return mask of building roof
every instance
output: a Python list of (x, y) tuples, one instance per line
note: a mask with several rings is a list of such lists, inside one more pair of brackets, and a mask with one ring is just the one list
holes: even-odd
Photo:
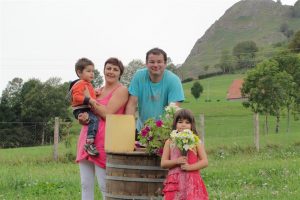
[(233, 100), (244, 99), (241, 94), (241, 91), (242, 85), (244, 81), (243, 79), (235, 79), (230, 86), (227, 93), (227, 100)]

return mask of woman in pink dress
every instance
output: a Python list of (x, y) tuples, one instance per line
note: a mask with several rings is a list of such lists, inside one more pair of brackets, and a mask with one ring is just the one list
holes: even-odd
[[(92, 100), (90, 102), (93, 112), (100, 118), (98, 127), (98, 131), (95, 138), (95, 146), (99, 152), (99, 156), (91, 156), (84, 150), (84, 146), (86, 142), (87, 132), (88, 127), (85, 125), (82, 127), (78, 141), (77, 150), (77, 156), (76, 160), (79, 164), (80, 170), (82, 194), (82, 199), (87, 200), (94, 200), (94, 190), (95, 176), (96, 176), (102, 195), (106, 192), (105, 174), (106, 162), (106, 155), (104, 150), (105, 132), (105, 119), (107, 114), (124, 114), (125, 107), (128, 99), (128, 91), (126, 87), (122, 85), (119, 81), (124, 69), (122, 62), (115, 58), (110, 58), (105, 62), (104, 67), (104, 71), (105, 85), (101, 88), (98, 96), (97, 97), (96, 101)], [(83, 124), (88, 120), (88, 116), (86, 112), (78, 117), (79, 121)], [(87, 90), (85, 92), (86, 96), (90, 96)]]
[[(164, 183), (164, 187), (163, 191), (165, 200), (208, 200), (208, 194), (199, 170), (204, 168), (208, 166), (208, 162), (207, 157), (203, 143), (197, 144), (196, 148), (188, 151), (187, 156), (183, 156), (178, 148), (170, 139), (165, 142), (161, 163), (161, 167), (169, 169), (168, 175)], [(182, 110), (177, 111), (174, 117), (173, 128), (174, 130), (181, 131), (185, 129), (190, 129), (193, 133), (197, 134), (195, 126), (195, 120), (193, 115), (191, 111), (184, 109), (180, 109)]]

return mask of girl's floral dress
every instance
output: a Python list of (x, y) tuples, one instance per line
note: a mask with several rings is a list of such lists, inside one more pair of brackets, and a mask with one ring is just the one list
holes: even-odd
[[(194, 171), (183, 171), (180, 167), (176, 167), (169, 170), (168, 175), (164, 183), (164, 187), (163, 191), (165, 200), (208, 200), (208, 194), (205, 186), (199, 171), (198, 170)], [(176, 159), (182, 155), (180, 151), (172, 142), (170, 145), (170, 154), (171, 160)], [(198, 158), (195, 152), (189, 150), (187, 154), (189, 164), (197, 163)]]

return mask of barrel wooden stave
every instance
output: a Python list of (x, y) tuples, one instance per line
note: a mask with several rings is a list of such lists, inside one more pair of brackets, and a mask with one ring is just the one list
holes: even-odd
[(107, 179), (107, 194), (106, 199), (110, 200), (117, 199), (154, 199), (161, 198), (161, 193), (163, 186), (163, 182), (167, 174), (167, 170), (162, 169), (158, 166), (160, 166), (160, 158), (156, 156), (151, 156), (145, 153), (128, 153), (124, 154), (118, 153), (111, 153), (107, 152), (107, 165), (106, 169)]

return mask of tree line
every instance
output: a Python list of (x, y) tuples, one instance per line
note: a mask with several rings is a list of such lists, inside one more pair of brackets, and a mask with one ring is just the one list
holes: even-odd
[(300, 109), (300, 55), (286, 51), (258, 63), (255, 68), (247, 71), (241, 91), (243, 96), (248, 100), (242, 103), (246, 108), (250, 108), (255, 113), (261, 114), (265, 116), (265, 130), (267, 134), (269, 131), (268, 116), (276, 116), (276, 125), (275, 132), (279, 133), (279, 126), (280, 118), (283, 112), (286, 112), (287, 118), (287, 132), (289, 132), (291, 115), (296, 119), (299, 119)]
[[(8, 82), (7, 86), (2, 93), (0, 104), (0, 130), (0, 147), (4, 148), (8, 147), (31, 146), (50, 143), (53, 139), (53, 135), (54, 117), (59, 117), (66, 121), (71, 121), (73, 116), (70, 107), (70, 103), (66, 98), (69, 88), (70, 82), (61, 83), (61, 78), (53, 77), (44, 82), (34, 78), (24, 82), (23, 79), (17, 77)], [(95, 77), (93, 84), (96, 88), (102, 85), (103, 80), (98, 70), (95, 70)]]
[(262, 60), (255, 64), (255, 67), (247, 71), (245, 81), (241, 89), (242, 95), (248, 100), (242, 103), (246, 108), (250, 108), (254, 113), (258, 113), (265, 116), (265, 132), (269, 133), (269, 116), (276, 116), (276, 121), (275, 132), (279, 133), (279, 124), (282, 114), (286, 112), (287, 120), (287, 127), (286, 132), (289, 132), (291, 116), (294, 116), (294, 119), (298, 120), (300, 113), (300, 35), (300, 31), (298, 31), (286, 46), (280, 46), (281, 50), (268, 58)]
[[(260, 62), (269, 57), (272, 57), (277, 52), (281, 52), (287, 50), (294, 53), (300, 52), (300, 30), (294, 34), (292, 30), (286, 25), (288, 24), (283, 23), (280, 28), (280, 32), (282, 32), (289, 39), (287, 43), (274, 44), (272, 50), (266, 54), (268, 54), (265, 58), (261, 55), (258, 56), (259, 50), (257, 44), (253, 41), (243, 41), (236, 44), (233, 48), (231, 52), (228, 50), (223, 50), (221, 54), (219, 62), (213, 67), (220, 69), (223, 74), (230, 73), (240, 70), (246, 71), (256, 66), (256, 64)], [(204, 68), (209, 68), (209, 66), (205, 66)]]
[(20, 78), (15, 78), (9, 82), (2, 94), (0, 105), (0, 111), (2, 114), (0, 117), (0, 143), (1, 147), (14, 147), (39, 145), (43, 143), (49, 143), (53, 137), (53, 123), (54, 117), (58, 116), (63, 119), (71, 120), (69, 109), (69, 102), (65, 99), (69, 84), (68, 82), (62, 84), (60, 78), (51, 78), (43, 83), (38, 79), (31, 79), (25, 82)]

